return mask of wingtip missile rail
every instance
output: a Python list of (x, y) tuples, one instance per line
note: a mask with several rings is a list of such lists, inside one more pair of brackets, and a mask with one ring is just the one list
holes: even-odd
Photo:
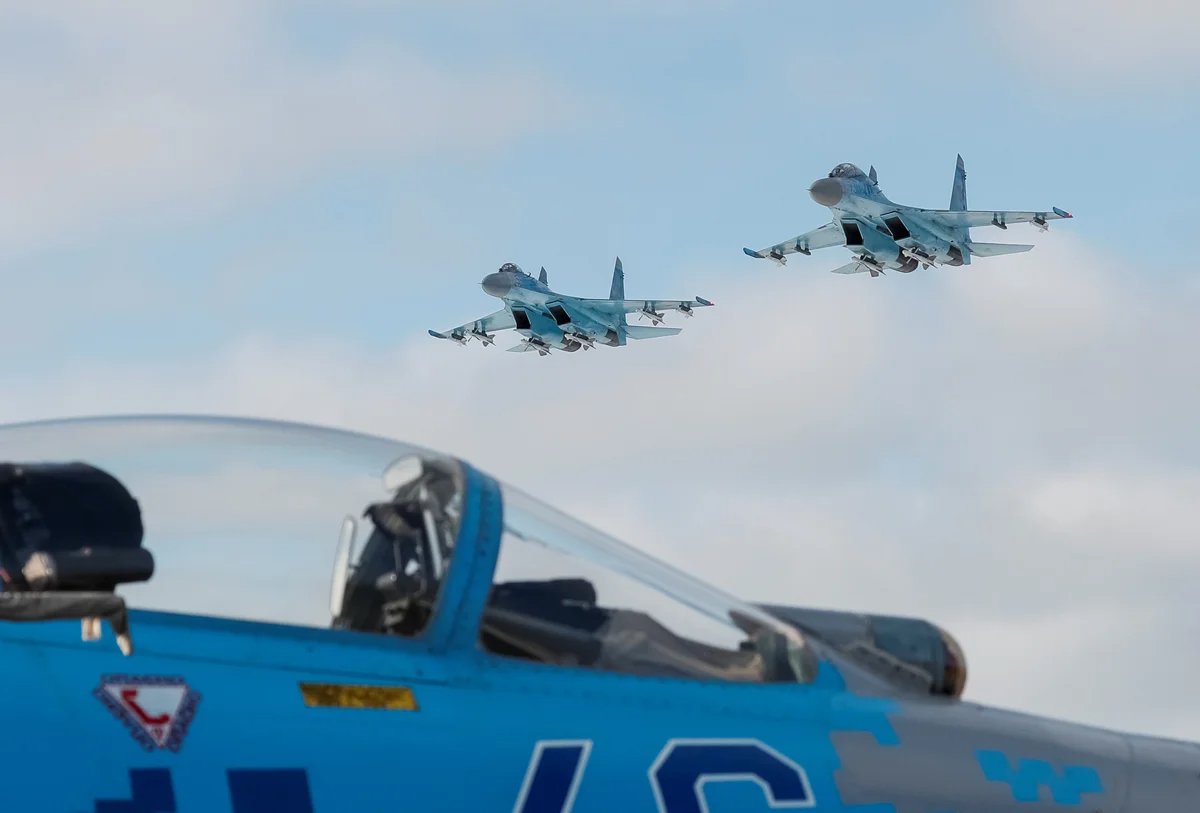
[(781, 253), (776, 251), (772, 251), (766, 254), (743, 247), (743, 252), (748, 256), (759, 259), (769, 259), (781, 266), (785, 266), (787, 262), (786, 256)]
[(427, 331), (432, 337), (449, 340), (461, 346), (465, 346), (469, 343), (466, 334), (456, 331), (445, 333), (437, 331), (431, 329)]
[(469, 332), (456, 331), (452, 331), (448, 333), (432, 330), (428, 330), (429, 335), (436, 338), (449, 340), (461, 346), (465, 346), (470, 343), (470, 339), (478, 339), (485, 347), (490, 346), (495, 344), (495, 335), (486, 333), (485, 331), (473, 330)]

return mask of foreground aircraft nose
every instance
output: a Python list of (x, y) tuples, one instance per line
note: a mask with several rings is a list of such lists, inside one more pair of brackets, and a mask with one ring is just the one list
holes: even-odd
[(814, 182), (809, 190), (813, 200), (819, 204), (828, 207), (836, 205), (842, 199), (843, 193), (842, 185), (839, 180), (831, 178), (823, 178)]
[(481, 284), (485, 293), (497, 297), (503, 297), (507, 295), (513, 286), (509, 275), (501, 273), (493, 273), (488, 275), (483, 279)]

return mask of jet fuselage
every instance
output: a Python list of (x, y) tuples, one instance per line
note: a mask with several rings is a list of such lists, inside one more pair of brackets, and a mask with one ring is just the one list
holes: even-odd
[(843, 177), (832, 176), (847, 165), (839, 165), (829, 176), (815, 180), (808, 190), (813, 201), (830, 209), (834, 222), (844, 230), (847, 249), (880, 267), (909, 272), (921, 265), (961, 265), (970, 263), (969, 236), (965, 230), (951, 229), (929, 219), (918, 217), (913, 211), (890, 200), (879, 188), (876, 182), (853, 167), (847, 168)]
[(618, 333), (598, 315), (589, 312), (586, 308), (573, 307), (570, 316), (560, 307), (555, 307), (562, 297), (539, 280), (519, 270), (499, 270), (484, 277), (480, 284), (484, 292), (503, 301), (514, 314), (517, 332), (535, 345), (541, 344), (570, 352), (577, 350), (591, 342), (615, 346), (620, 343)]

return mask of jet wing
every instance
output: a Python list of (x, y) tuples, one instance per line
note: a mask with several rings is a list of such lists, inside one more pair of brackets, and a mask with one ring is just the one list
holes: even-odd
[(1073, 217), (1069, 212), (1053, 207), (1048, 211), (968, 210), (964, 211), (944, 210), (912, 209), (918, 215), (952, 227), (977, 227), (993, 225), (1003, 228), (1015, 223), (1032, 223), (1044, 228), (1048, 221)]
[(492, 338), (489, 334), (495, 331), (515, 328), (515, 321), (511, 312), (506, 308), (483, 317), (475, 321), (464, 324), (445, 332), (440, 332), (432, 330), (428, 331), (431, 336), (443, 339), (449, 339), (465, 345), (471, 337), (478, 338), (486, 345), (492, 344)]
[(831, 222), (784, 242), (756, 251), (747, 248), (743, 249), (744, 253), (751, 257), (772, 259), (782, 264), (786, 262), (785, 255), (796, 253), (808, 254), (813, 250), (845, 244), (845, 234), (839, 225)]
[(665, 311), (678, 311), (689, 315), (695, 308), (712, 306), (714, 303), (700, 297), (687, 301), (675, 300), (582, 299), (578, 298), (563, 299), (569, 310), (573, 304), (597, 313), (613, 315), (643, 312), (647, 314), (660, 314)]

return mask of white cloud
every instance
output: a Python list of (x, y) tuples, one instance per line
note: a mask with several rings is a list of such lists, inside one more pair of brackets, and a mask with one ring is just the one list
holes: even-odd
[(1197, 543), (1198, 518), (1197, 511), (1200, 506), (1200, 469), (1193, 466), (1143, 470), (1131, 467), (1120, 471), (1105, 470), (1068, 472), (1049, 476), (1030, 485), (1025, 496), (1025, 507), (1032, 521), (1068, 543), (1077, 543), (1079, 552), (1093, 555), (1150, 552), (1155, 556), (1177, 561), (1180, 567), (1200, 567), (1200, 547)]
[(1146, 0), (1134, 4), (1123, 0), (1061, 0), (1051, 3), (1034, 0), (1015, 0), (1001, 4), (987, 4), (976, 7), (982, 24), (995, 37), (988, 40), (998, 43), (1026, 72), (1041, 82), (1104, 94), (1117, 91), (1156, 95), (1164, 90), (1190, 90), (1200, 69), (1200, 61), (1194, 45), (1196, 31), (1200, 29), (1200, 7), (1188, 0)]
[[(0, 103), (8, 114), (0, 138), (0, 171), (5, 187), (0, 203), (0, 251), (35, 245), (50, 235), (100, 229), (120, 216), (151, 222), (163, 217), (195, 217), (212, 207), (278, 190), (283, 185), (335, 167), (403, 161), (422, 154), (443, 153), (469, 157), (501, 149), (526, 134), (564, 125), (581, 109), (553, 82), (517, 64), (491, 66), (487, 71), (450, 70), (414, 52), (382, 42), (359, 42), (337, 55), (310, 55), (286, 40), (285, 29), (272, 24), (271, 3), (106, 4), (103, 10), (89, 3), (63, 2), (0, 8), (0, 44), (16, 49), (11, 68), (0, 82)], [(21, 49), (25, 40), (38, 41), (37, 52)]]
[(743, 596), (759, 600), (923, 616), (953, 631), (965, 646), (974, 673), (968, 691), (974, 699), (1074, 719), (1200, 738), (1200, 715), (1180, 706), (1200, 665), (1195, 649), (1196, 505), (1200, 496), (1200, 440), (1192, 426), (1200, 405), (1200, 376), (1187, 349), (1200, 343), (1194, 291), (1154, 282), (1130, 262), (1096, 254), (1080, 242), (1054, 231), (1030, 254), (880, 281), (823, 274), (836, 258), (823, 257), (755, 277), (714, 276), (697, 286), (719, 302), (670, 339), (543, 359), (472, 346), (464, 350), (423, 337), (421, 324), (394, 350), (372, 350), (324, 338), (291, 345), (264, 337), (242, 337), (202, 357), (168, 363), (80, 364), (0, 383), (0, 420), (93, 412), (164, 410), (257, 414), (354, 427), (455, 452), (590, 522)]

